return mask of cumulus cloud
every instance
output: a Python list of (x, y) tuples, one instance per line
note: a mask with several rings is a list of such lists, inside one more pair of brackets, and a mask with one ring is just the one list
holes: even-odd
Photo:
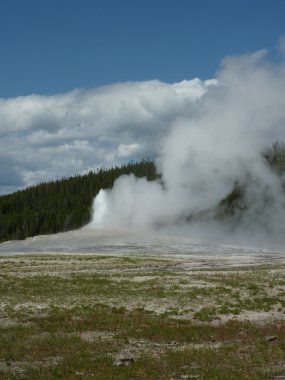
[(140, 148), (140, 144), (134, 143), (130, 144), (120, 144), (117, 150), (117, 156), (120, 158), (127, 158), (138, 152)]
[(13, 158), (9, 157), (1, 156), (0, 154), (0, 185), (7, 186), (7, 187), (20, 186), (24, 183), (23, 182), (20, 176), (15, 167), (13, 160)]
[[(161, 140), (168, 132), (174, 120), (184, 115), (195, 114), (198, 101), (209, 89), (217, 85), (216, 80), (203, 81), (197, 79), (171, 84), (163, 83), (157, 80), (141, 82), (122, 83), (85, 91), (77, 90), (67, 93), (48, 96), (33, 95), (8, 99), (0, 99), (0, 132), (1, 144), (0, 153), (2, 158), (13, 157), (9, 165), (10, 177), (0, 170), (0, 192), (4, 192), (8, 185), (14, 184), (8, 189), (14, 189), (65, 176), (83, 173), (87, 170), (93, 170), (99, 167), (105, 167), (147, 157), (155, 157), (159, 149)], [(13, 174), (17, 181), (10, 181)]]
[[(192, 82), (192, 88), (185, 89), (183, 82), (174, 86), (177, 98), (170, 103), (172, 118), (164, 118), (169, 121), (159, 138), (160, 143), (157, 147), (156, 165), (162, 174), (162, 181), (150, 183), (143, 179), (136, 179), (132, 176), (124, 176), (117, 180), (113, 190), (101, 191), (95, 200), (93, 226), (119, 226), (147, 228), (176, 226), (180, 224), (187, 233), (231, 241), (240, 241), (262, 245), (285, 244), (285, 203), (282, 179), (278, 178), (268, 167), (262, 158), (261, 151), (277, 139), (284, 139), (285, 129), (285, 64), (274, 65), (266, 60), (266, 50), (254, 53), (241, 56), (227, 57), (223, 60), (215, 82)], [(247, 184), (244, 198), (245, 210), (242, 216), (232, 224), (215, 221), (209, 214), (232, 190), (237, 180)], [(186, 104), (177, 107), (177, 101), (182, 93)], [(203, 220), (205, 213), (207, 218)], [(188, 90), (191, 95), (187, 96)]]

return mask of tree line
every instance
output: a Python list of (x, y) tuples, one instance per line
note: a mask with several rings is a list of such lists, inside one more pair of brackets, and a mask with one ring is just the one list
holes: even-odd
[(150, 181), (156, 179), (157, 175), (154, 162), (149, 160), (144, 160), (137, 163), (131, 163), (121, 166), (116, 166), (106, 170), (102, 169), (83, 175), (77, 175), (72, 177), (40, 184), (11, 194), (0, 196), (0, 242), (17, 239), (25, 239), (26, 237), (44, 234), (49, 234), (76, 229), (86, 225), (91, 219), (93, 199), (101, 189), (112, 188), (115, 180), (120, 176), (124, 174), (133, 174), (137, 177), (145, 177)]
[[(248, 182), (245, 181), (241, 182), (238, 178), (234, 185), (232, 190), (219, 204), (216, 211), (216, 215), (219, 219), (223, 219), (236, 216), (238, 215), (242, 215), (248, 206), (244, 200), (244, 196)], [(275, 141), (271, 147), (267, 148), (261, 153), (261, 157), (271, 170), (280, 178), (285, 198), (285, 145), (283, 141)]]
[[(146, 177), (150, 182), (160, 177), (157, 172), (153, 161), (147, 160), (120, 166), (116, 166), (106, 170), (102, 169), (83, 175), (77, 175), (72, 177), (40, 184), (11, 194), (0, 196), (0, 242), (17, 239), (23, 239), (27, 237), (44, 234), (49, 234), (76, 229), (85, 225), (91, 220), (93, 199), (101, 189), (112, 188), (115, 180), (123, 174), (133, 174), (137, 177)], [(245, 206), (243, 199), (246, 183), (242, 183), (237, 179), (231, 192), (217, 205), (216, 218), (227, 218), (243, 212)], [(270, 168), (283, 179), (283, 186), (285, 195), (285, 144), (281, 142), (276, 142), (262, 153), (262, 157)]]

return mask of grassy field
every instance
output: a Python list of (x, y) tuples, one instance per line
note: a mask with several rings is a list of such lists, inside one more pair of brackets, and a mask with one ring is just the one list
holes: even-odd
[(0, 257), (0, 379), (65, 379), (141, 379), (172, 380), (185, 379), (251, 379), (285, 379), (285, 265), (226, 268), (222, 270), (208, 269), (191, 269), (191, 259), (173, 258), (96, 256), (30, 255), (26, 256)]

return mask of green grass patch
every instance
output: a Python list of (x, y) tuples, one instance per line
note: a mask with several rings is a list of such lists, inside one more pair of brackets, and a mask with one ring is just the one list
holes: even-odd
[[(283, 316), (284, 298), (284, 270), (265, 268), (228, 271), (180, 271), (175, 272), (168, 261), (132, 257), (46, 256), (30, 256), (1, 259), (0, 282), (0, 379), (8, 380), (63, 379), (115, 379), (164, 380), (188, 378), (207, 379), (270, 379), (274, 376), (284, 375), (285, 339), (285, 325)], [(263, 323), (243, 322), (232, 317), (224, 324), (217, 317), (233, 314), (237, 316), (242, 312), (271, 312), (278, 304), (280, 319), (275, 322), (268, 320)], [(125, 365), (118, 365), (117, 357), (126, 358)]]

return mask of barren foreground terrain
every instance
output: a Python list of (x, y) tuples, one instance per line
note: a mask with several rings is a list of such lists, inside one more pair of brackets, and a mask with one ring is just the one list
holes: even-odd
[(263, 260), (225, 260), (205, 256), (169, 255), (91, 255), (30, 253), (25, 255), (9, 255), (0, 256), (0, 379), (166, 379), (285, 379), (285, 266), (280, 257), (270, 263), (270, 257), (266, 253)]

